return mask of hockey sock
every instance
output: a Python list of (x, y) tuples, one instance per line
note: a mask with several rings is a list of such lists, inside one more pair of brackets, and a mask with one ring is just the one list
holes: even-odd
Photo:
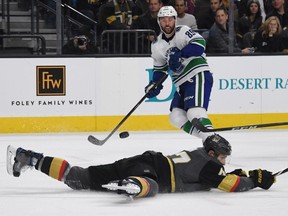
[[(202, 139), (203, 141), (209, 136), (215, 133), (209, 133), (207, 132), (205, 133), (197, 130), (190, 121), (187, 121), (181, 128), (183, 131), (187, 133), (195, 136)], [(207, 128), (212, 129), (213, 127), (211, 122), (210, 119), (206, 118), (200, 118), (199, 120), (201, 124)]]
[(187, 121), (181, 128), (183, 131), (191, 135), (195, 136), (199, 138), (203, 138), (202, 137), (200, 134), (190, 121)]
[(35, 167), (38, 171), (39, 170), (49, 176), (60, 181), (64, 181), (66, 176), (70, 169), (70, 167), (69, 163), (65, 160), (59, 158), (53, 157), (43, 157), (40, 162), (39, 160)]
[(185, 132), (189, 134), (192, 134), (194, 128), (191, 122), (189, 121), (187, 121), (182, 127), (181, 129)]
[(135, 196), (136, 197), (138, 198), (143, 197), (151, 197), (155, 196), (158, 192), (158, 186), (157, 182), (150, 178), (146, 177), (139, 177), (133, 176), (128, 178), (131, 179), (137, 183), (141, 188), (141, 189), (140, 193)]

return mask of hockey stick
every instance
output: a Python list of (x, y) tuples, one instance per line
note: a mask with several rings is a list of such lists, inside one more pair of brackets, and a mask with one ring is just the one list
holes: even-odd
[(282, 169), (282, 170), (277, 172), (272, 175), (275, 177), (281, 175), (287, 172), (288, 172), (288, 168), (286, 168)]
[(138, 107), (146, 98), (150, 91), (154, 89), (167, 78), (168, 75), (166, 74), (159, 80), (153, 85), (139, 101), (130, 111), (116, 126), (108, 135), (105, 139), (101, 140), (98, 139), (92, 135), (89, 135), (87, 140), (93, 144), (102, 146), (100, 145), (102, 145), (116, 132), (119, 128), (129, 117)]
[(222, 131), (239, 130), (254, 129), (259, 128), (270, 127), (281, 126), (288, 125), (288, 122), (279, 122), (275, 123), (257, 124), (252, 125), (238, 126), (228, 127), (212, 129), (209, 129), (204, 126), (200, 123), (199, 119), (195, 118), (192, 121), (192, 125), (198, 130), (202, 132), (213, 132)]

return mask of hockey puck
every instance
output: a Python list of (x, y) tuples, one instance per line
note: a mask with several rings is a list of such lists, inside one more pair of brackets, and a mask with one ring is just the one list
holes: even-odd
[(128, 131), (123, 131), (125, 132), (121, 132), (119, 135), (120, 138), (123, 139), (128, 137), (129, 135)]

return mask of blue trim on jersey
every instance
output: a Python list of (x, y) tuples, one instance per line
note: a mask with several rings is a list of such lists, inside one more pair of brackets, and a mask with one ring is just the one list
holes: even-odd
[(184, 47), (181, 51), (182, 57), (187, 58), (191, 57), (192, 56), (201, 56), (204, 52), (204, 47), (200, 46), (197, 44), (192, 44), (190, 43)]

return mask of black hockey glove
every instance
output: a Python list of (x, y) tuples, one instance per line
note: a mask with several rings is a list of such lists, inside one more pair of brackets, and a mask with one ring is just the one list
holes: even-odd
[(247, 177), (246, 171), (241, 169), (236, 169), (233, 171), (226, 174), (234, 174), (241, 177)]
[(259, 187), (263, 189), (268, 190), (272, 185), (275, 181), (275, 177), (271, 174), (273, 173), (266, 170), (256, 169), (258, 170), (253, 170), (249, 171), (249, 177), (251, 178), (254, 183), (255, 187)]
[(157, 85), (159, 86), (154, 87), (155, 83), (156, 82), (151, 81), (150, 82), (145, 88), (145, 93), (147, 93), (147, 98), (152, 98), (157, 96), (163, 88), (163, 85), (161, 84)]

